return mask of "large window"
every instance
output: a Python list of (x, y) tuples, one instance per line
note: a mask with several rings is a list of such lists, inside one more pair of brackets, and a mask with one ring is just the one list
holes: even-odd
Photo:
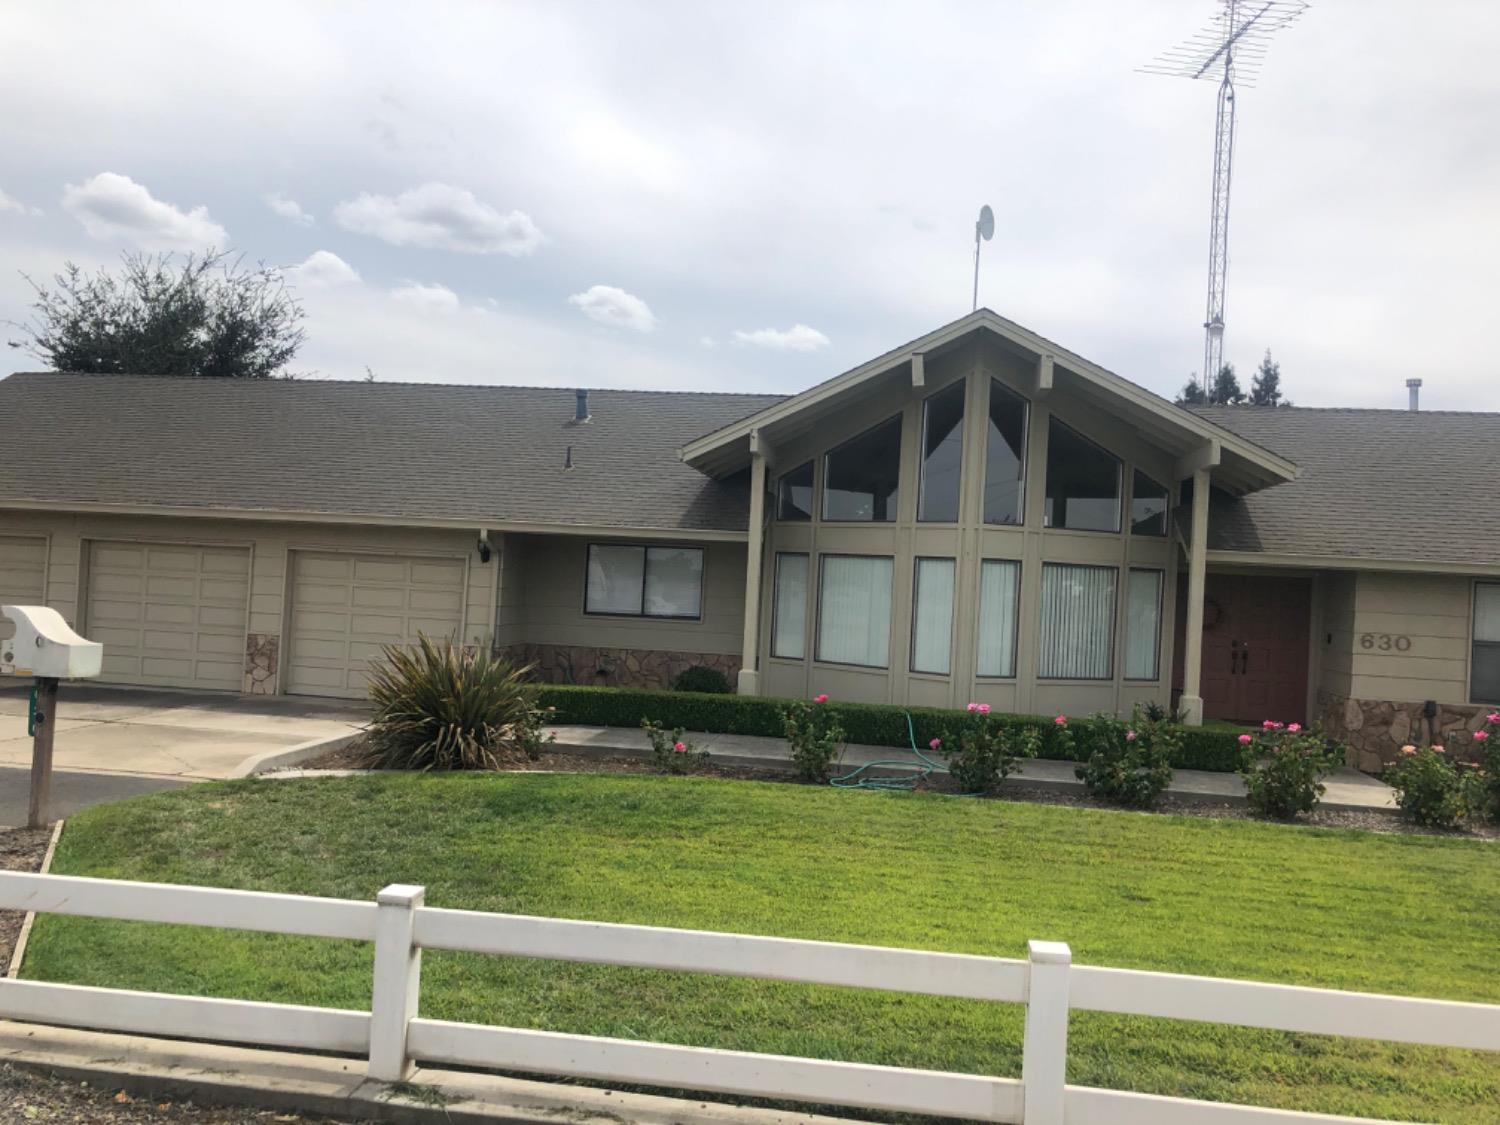
[(976, 674), (982, 677), (1015, 677), (1015, 664), (1020, 568), (1019, 562), (987, 559), (981, 562)]
[(1131, 532), (1137, 535), (1166, 536), (1168, 529), (1168, 490), (1137, 469), (1133, 475), (1133, 483), (1131, 505)]
[(959, 515), (965, 382), (960, 381), (930, 397), (924, 402), (922, 452), (918, 520), (930, 522), (958, 522)]
[(901, 417), (897, 415), (829, 452), (825, 457), (824, 478), (823, 519), (833, 521), (895, 522), (897, 515), (901, 436)]
[(915, 567), (911, 659), (911, 671), (947, 675), (950, 671), (955, 573), (955, 560), (944, 558), (917, 558)]
[(821, 555), (820, 564), (817, 659), (822, 661), (883, 668), (888, 666), (893, 562), (891, 557)]
[(1500, 703), (1500, 583), (1476, 583), (1474, 596), (1473, 640), (1471, 666), (1471, 698), (1474, 702)]
[(805, 654), (806, 621), (809, 556), (803, 553), (778, 553), (776, 557), (771, 656), (802, 660)]
[(703, 562), (703, 549), (636, 545), (590, 544), (588, 548), (585, 611), (592, 614), (698, 619), (701, 615)]
[(1164, 572), (1152, 569), (1132, 569), (1128, 572), (1125, 637), (1124, 674), (1126, 679), (1141, 680), (1155, 680), (1159, 678), (1159, 643)]
[(991, 380), (985, 463), (984, 504), (984, 522), (991, 524), (1019, 524), (1023, 522), (1027, 417), (1028, 401), (997, 381)]
[(1117, 573), (1116, 568), (1047, 563), (1043, 567), (1042, 579), (1039, 677), (1050, 679), (1109, 679), (1112, 675), (1112, 655)]
[(811, 460), (781, 476), (778, 483), (777, 518), (784, 521), (805, 521), (811, 519), (813, 503), (813, 482), (814, 466)]
[(1120, 532), (1122, 463), (1118, 459), (1053, 417), (1049, 425), (1047, 462), (1045, 523), (1047, 527), (1114, 532)]

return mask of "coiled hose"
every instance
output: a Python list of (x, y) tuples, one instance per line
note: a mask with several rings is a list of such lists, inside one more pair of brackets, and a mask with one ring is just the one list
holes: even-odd
[[(848, 772), (830, 779), (830, 784), (835, 787), (856, 789), (898, 791), (911, 791), (935, 772), (946, 772), (945, 767), (927, 756), (916, 744), (913, 721), (909, 713), (904, 712), (908, 727), (910, 750), (922, 764), (915, 767), (907, 759), (883, 759), (867, 763)], [(874, 776), (869, 772), (882, 767), (887, 768), (902, 767), (910, 772), (897, 775)]]

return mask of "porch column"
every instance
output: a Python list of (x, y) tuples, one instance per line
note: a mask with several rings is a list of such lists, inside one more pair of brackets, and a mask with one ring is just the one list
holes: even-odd
[(737, 687), (738, 694), (752, 696), (760, 695), (760, 680), (758, 668), (758, 653), (761, 598), (766, 479), (766, 459), (758, 431), (753, 431), (750, 437), (751, 457), (749, 525), (748, 530), (742, 652)]
[(1207, 534), (1211, 476), (1209, 468), (1198, 468), (1192, 474), (1193, 488), (1186, 616), (1184, 640), (1184, 688), (1180, 706), (1188, 725), (1201, 725), (1203, 721), (1203, 702), (1201, 694), (1202, 639), (1206, 568)]

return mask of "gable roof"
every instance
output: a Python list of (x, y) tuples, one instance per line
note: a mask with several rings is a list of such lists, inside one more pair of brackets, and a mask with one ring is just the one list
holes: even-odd
[(1236, 499), (1215, 493), (1210, 501), (1209, 550), (1327, 559), (1410, 562), (1422, 570), (1438, 570), (1459, 564), (1500, 569), (1500, 414), (1396, 410), (1233, 407), (1193, 407), (1194, 414), (1294, 459), (1302, 471), (1295, 481)]
[[(200, 515), (340, 517), (424, 525), (686, 530), (744, 536), (749, 500), (743, 483), (714, 481), (679, 461), (675, 452), (684, 439), (771, 406), (780, 396), (604, 390), (589, 391), (590, 422), (574, 424), (575, 391), (561, 388), (85, 375), (46, 372), (18, 374), (0, 381), (0, 506), (129, 511), (158, 510)], [(570, 445), (574, 469), (563, 468)]]
[(957, 346), (979, 332), (990, 333), (1009, 349), (1045, 366), (1046, 377), (1055, 382), (1037, 387), (1037, 394), (1047, 394), (1052, 386), (1089, 401), (1141, 433), (1147, 441), (1183, 459), (1206, 453), (1218, 459), (1215, 484), (1237, 494), (1294, 479), (1298, 468), (1292, 461), (1236, 432), (1231, 431), (1073, 353), (984, 307), (860, 366), (685, 444), (679, 453), (686, 462), (716, 476), (736, 472), (749, 462), (749, 434), (758, 430), (771, 444), (812, 428), (818, 420), (845, 408), (854, 397), (867, 393), (878, 380), (908, 379), (916, 354), (927, 358)]

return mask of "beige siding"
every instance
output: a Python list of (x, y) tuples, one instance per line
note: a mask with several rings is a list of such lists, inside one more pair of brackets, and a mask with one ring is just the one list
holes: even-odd
[[(0, 604), (35, 605), (45, 601), (46, 577), (47, 541), (45, 537), (0, 535)], [(0, 640), (14, 635), (14, 624), (7, 618), (0, 618)]]
[(495, 644), (506, 647), (522, 644), (528, 639), (526, 633), (527, 619), (525, 595), (525, 576), (524, 537), (507, 533), (498, 547), (497, 561), (500, 568), (498, 580), (499, 602), (496, 620)]
[(1355, 609), (1349, 641), (1350, 695), (1358, 699), (1408, 701), (1434, 700), (1440, 703), (1468, 703), (1468, 673), (1470, 650), (1472, 580), (1462, 576), (1425, 575), (1367, 571), (1358, 573), (1355, 590)]
[(705, 547), (701, 621), (591, 615), (584, 612), (586, 552), (590, 540), (584, 537), (518, 536), (525, 609), (524, 623), (505, 619), (506, 628), (524, 631), (524, 640), (530, 644), (738, 654), (742, 643), (745, 560), (745, 545), (729, 543), (694, 544), (689, 540), (677, 541), (677, 545)]
[(1329, 572), (1323, 579), (1323, 608), (1321, 636), (1317, 639), (1321, 652), (1320, 687), (1326, 694), (1346, 696), (1350, 694), (1355, 613), (1355, 592), (1357, 575), (1351, 572)]

